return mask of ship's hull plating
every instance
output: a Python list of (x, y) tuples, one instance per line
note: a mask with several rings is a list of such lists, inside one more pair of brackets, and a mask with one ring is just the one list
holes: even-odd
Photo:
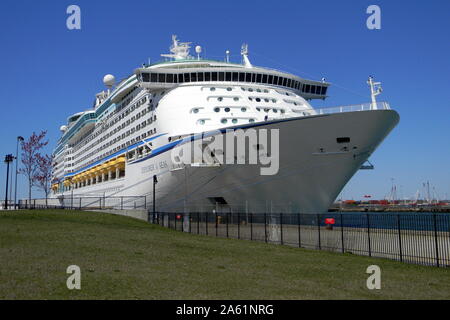
[[(174, 169), (170, 149), (157, 155), (127, 165), (125, 178), (85, 187), (79, 190), (64, 193), (64, 198), (84, 196), (103, 196), (107, 205), (118, 206), (117, 200), (107, 200), (112, 196), (146, 196), (138, 200), (138, 206), (142, 206), (144, 201), (147, 208), (152, 208), (153, 190), (153, 176), (157, 174), (156, 195), (156, 210), (161, 211), (210, 211), (215, 208), (222, 210), (237, 210), (253, 212), (287, 212), (320, 213), (326, 211), (345, 185), (399, 121), (399, 115), (393, 110), (372, 110), (305, 117), (255, 124), (254, 129), (279, 129), (279, 169), (276, 175), (261, 175), (260, 171), (261, 165), (239, 164), (228, 164), (212, 167), (197, 167), (188, 165), (182, 168)], [(351, 142), (337, 143), (338, 137), (349, 137)]]

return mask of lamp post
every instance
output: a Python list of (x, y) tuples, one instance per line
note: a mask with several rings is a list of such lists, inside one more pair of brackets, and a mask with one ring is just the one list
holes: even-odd
[[(157, 176), (155, 175), (153, 175), (153, 217), (155, 217), (156, 211), (155, 193), (156, 189), (156, 185), (158, 181), (157, 180)], [(159, 223), (159, 216), (158, 218), (158, 225)]]
[(11, 162), (12, 162), (14, 158), (12, 154), (8, 154), (7, 156), (6, 154), (4, 161), (7, 165), (6, 185), (5, 196), (5, 202), (4, 207), (6, 211), (8, 208), (8, 192), (9, 174), (9, 166)]
[(18, 152), (19, 140), (20, 142), (24, 141), (24, 138), (22, 136), (18, 136), (17, 138), (16, 151), (16, 164), (15, 181), (15, 187), (14, 204), (14, 209), (17, 209), (17, 185), (18, 167), (18, 163), (19, 159), (18, 156)]

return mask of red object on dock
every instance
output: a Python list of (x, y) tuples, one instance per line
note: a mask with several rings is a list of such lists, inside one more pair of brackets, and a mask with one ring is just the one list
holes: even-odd
[(181, 218), (181, 215), (177, 215), (176, 218), (178, 220), (182, 219)]
[(334, 225), (335, 223), (335, 219), (333, 218), (326, 218), (325, 220), (325, 224), (330, 225)]

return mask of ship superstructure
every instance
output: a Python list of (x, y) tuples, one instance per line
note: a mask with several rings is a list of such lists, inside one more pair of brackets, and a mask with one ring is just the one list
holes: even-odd
[[(374, 98), (371, 104), (341, 108), (337, 111), (330, 109), (313, 109), (309, 101), (315, 99), (325, 99), (330, 84), (324, 81), (309, 80), (281, 71), (253, 66), (249, 61), (247, 45), (242, 46), (243, 64), (200, 59), (201, 48), (196, 46), (197, 58), (189, 55), (190, 43), (180, 43), (174, 35), (170, 54), (162, 55), (172, 60), (140, 67), (130, 76), (116, 84), (113, 76), (105, 75), (104, 82), (108, 89), (97, 94), (93, 108), (68, 117), (66, 124), (61, 127), (62, 135), (54, 152), (54, 178), (52, 188), (54, 195), (62, 199), (75, 196), (150, 196), (153, 191), (153, 175), (158, 177), (157, 201), (159, 210), (198, 210), (217, 205), (222, 207), (245, 206), (255, 212), (267, 210), (269, 202), (279, 207), (279, 211), (322, 212), (333, 201), (348, 180), (398, 122), (398, 115), (385, 103), (377, 103)], [(234, 129), (280, 129), (280, 171), (272, 177), (262, 176), (255, 166), (214, 163), (201, 166), (191, 165), (176, 166), (169, 152), (178, 145), (189, 143), (193, 135)]]

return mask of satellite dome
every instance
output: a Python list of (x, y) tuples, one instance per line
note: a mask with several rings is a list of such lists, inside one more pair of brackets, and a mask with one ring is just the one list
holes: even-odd
[(202, 52), (202, 47), (199, 45), (198, 44), (195, 48), (196, 53), (198, 53), (198, 54)]
[(112, 87), (115, 83), (115, 77), (113, 75), (109, 74), (108, 74), (104, 76), (103, 81), (104, 85), (108, 87)]
[(64, 133), (65, 132), (67, 131), (67, 126), (66, 125), (62, 125), (60, 128), (60, 131)]

